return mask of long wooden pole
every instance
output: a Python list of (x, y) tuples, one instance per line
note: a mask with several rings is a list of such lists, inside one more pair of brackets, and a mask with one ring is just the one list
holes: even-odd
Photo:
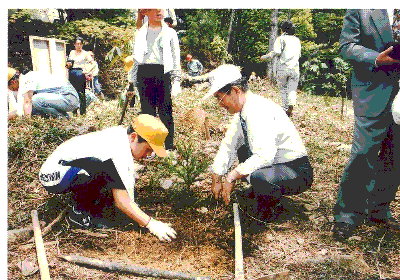
[(95, 259), (76, 255), (70, 255), (68, 256), (58, 256), (63, 260), (77, 264), (87, 265), (98, 268), (113, 271), (126, 272), (140, 275), (144, 275), (149, 276), (160, 279), (161, 278), (173, 279), (194, 280), (209, 280), (209, 277), (199, 276), (195, 276), (184, 273), (162, 270), (155, 269), (132, 264), (125, 264), (120, 262)]
[(238, 204), (237, 203), (233, 203), (234, 220), (235, 234), (235, 280), (244, 280), (244, 268), (243, 261), (242, 242), (242, 237), (240, 221), (238, 208)]
[(39, 223), (38, 214), (37, 210), (32, 210), (31, 213), (35, 239), (37, 255), (39, 266), (41, 277), (42, 280), (49, 280), (50, 278), (49, 269), (44, 246)]

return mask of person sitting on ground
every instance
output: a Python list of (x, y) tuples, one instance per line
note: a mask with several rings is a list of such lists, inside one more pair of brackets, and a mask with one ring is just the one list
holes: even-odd
[(186, 57), (188, 75), (192, 77), (199, 76), (201, 75), (204, 69), (203, 65), (197, 59), (193, 59), (192, 55), (190, 54), (189, 53)]
[[(170, 225), (152, 218), (139, 208), (134, 199), (135, 173), (139, 166), (136, 161), (146, 157), (154, 151), (156, 155), (163, 157), (167, 156), (164, 144), (168, 131), (160, 120), (150, 115), (142, 114), (133, 120), (132, 127), (127, 129), (121, 126), (111, 127), (99, 131), (77, 136), (63, 143), (50, 155), (41, 168), (39, 176), (42, 186), (50, 193), (59, 194), (73, 192), (69, 215), (69, 220), (75, 225), (82, 228), (98, 227), (102, 224), (108, 225), (102, 209), (114, 202), (116, 207), (122, 211), (128, 218), (136, 222), (142, 227), (146, 227), (161, 240), (168, 241), (176, 237), (176, 233)], [(111, 192), (113, 198), (110, 203), (106, 195)]]
[[(8, 70), (8, 93), (7, 97), (8, 111), (8, 119), (14, 119), (18, 117), (24, 117), (22, 116), (30, 117), (32, 110), (32, 95), (29, 91), (25, 94), (22, 94), (22, 92), (15, 89), (15, 85), (12, 81), (18, 80), (18, 77), (21, 73), (16, 70), (9, 67)], [(10, 89), (10, 85), (11, 87), (13, 89)]]
[(46, 118), (50, 117), (59, 118), (70, 118), (67, 112), (71, 112), (79, 108), (79, 97), (77, 92), (64, 75), (60, 74), (51, 74), (47, 72), (39, 71), (31, 71), (24, 75), (21, 74), (14, 69), (10, 68), (8, 70), (8, 89), (12, 91), (18, 91), (22, 97), (24, 95), (24, 115), (39, 115)]
[[(248, 76), (243, 75), (237, 66), (231, 65), (223, 65), (209, 73), (211, 86), (209, 91), (203, 99), (204, 101), (212, 95), (216, 98), (219, 105), (234, 116), (210, 168), (212, 172), (212, 191), (217, 199), (222, 198), (228, 205), (236, 180), (244, 178), (252, 185), (249, 189), (236, 193), (239, 204), (247, 214), (263, 220), (275, 219), (279, 208), (282, 210), (282, 206), (279, 202), (283, 195), (293, 195), (301, 193), (310, 188), (313, 180), (313, 170), (308, 158), (306, 149), (296, 128), (283, 109), (272, 101), (255, 94), (248, 90), (247, 83)], [(233, 165), (237, 156), (240, 164), (235, 168), (228, 172)]]

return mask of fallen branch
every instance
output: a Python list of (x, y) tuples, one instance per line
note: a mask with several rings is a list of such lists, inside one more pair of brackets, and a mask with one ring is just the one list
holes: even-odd
[(34, 233), (37, 255), (39, 266), (41, 277), (42, 280), (49, 280), (50, 278), (49, 269), (44, 246), (39, 223), (38, 214), (37, 210), (32, 210), (31, 214), (32, 218)]
[(156, 278), (178, 279), (189, 280), (209, 280), (209, 277), (199, 276), (190, 275), (185, 273), (177, 272), (162, 270), (140, 266), (132, 264), (126, 264), (119, 262), (115, 262), (90, 258), (85, 257), (76, 255), (71, 255), (67, 256), (58, 256), (63, 260), (77, 264), (88, 265), (93, 267), (112, 271), (125, 272), (140, 275), (150, 276)]
[(106, 234), (92, 232), (88, 230), (78, 229), (73, 229), (70, 231), (77, 233), (81, 233), (94, 237), (106, 238), (110, 236)]
[[(34, 244), (24, 244), (26, 245), (22, 245), (18, 248), (20, 249), (23, 250), (26, 250), (31, 248), (36, 245)], [(48, 246), (46, 247), (59, 244), (59, 241), (52, 241), (44, 243), (44, 246)]]
[[(42, 232), (42, 236), (44, 236), (51, 231), (52, 226), (60, 221), (66, 212), (66, 209), (64, 209), (49, 225), (44, 228)], [(34, 238), (32, 238), (26, 243), (30, 243), (34, 241)]]
[(237, 203), (233, 203), (234, 220), (235, 234), (235, 280), (244, 280), (244, 271), (242, 245), (242, 237), (240, 221), (239, 214), (238, 205)]
[[(33, 227), (31, 224), (29, 227), (17, 229), (7, 231), (8, 242), (24, 241), (27, 239), (31, 238), (33, 235)], [(40, 224), (42, 227), (45, 226), (45, 222), (41, 220)]]

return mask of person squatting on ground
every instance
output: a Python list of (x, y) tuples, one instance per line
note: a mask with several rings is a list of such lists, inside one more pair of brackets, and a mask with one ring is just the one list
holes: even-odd
[(158, 156), (163, 157), (167, 155), (164, 144), (168, 131), (159, 119), (147, 114), (141, 114), (132, 121), (133, 130), (118, 126), (104, 129), (100, 131), (74, 137), (63, 143), (50, 155), (41, 168), (39, 176), (41, 184), (48, 192), (59, 194), (72, 192), (72, 202), (69, 220), (76, 225), (83, 228), (99, 226), (105, 219), (103, 209), (110, 205), (110, 200), (106, 200), (106, 194), (111, 191), (115, 206), (142, 227), (148, 228), (151, 233), (155, 235), (161, 240), (169, 241), (176, 237), (176, 233), (170, 225), (159, 221), (151, 217), (141, 210), (134, 200), (135, 172), (139, 166), (136, 160), (144, 158), (154, 151)]
[[(237, 66), (231, 65), (223, 65), (210, 72), (211, 88), (203, 100), (212, 95), (216, 98), (219, 105), (234, 116), (212, 164), (209, 168), (212, 172), (212, 191), (217, 199), (221, 196), (227, 205), (230, 201), (230, 196), (237, 179), (245, 178), (251, 184), (250, 188), (237, 194), (239, 204), (245, 207), (248, 214), (266, 220), (273, 219), (282, 196), (298, 194), (310, 188), (313, 180), (313, 170), (310, 164), (306, 149), (294, 125), (281, 107), (269, 100), (253, 93), (247, 87), (247, 76), (243, 76)], [(237, 156), (240, 164), (229, 172), (235, 160)], [(225, 174), (224, 183), (222, 179)]]
[(18, 92), (19, 97), (24, 99), (24, 114), (28, 116), (31, 115), (39, 115), (43, 117), (65, 118), (69, 119), (67, 112), (71, 112), (79, 108), (79, 97), (77, 92), (75, 89), (63, 74), (51, 74), (47, 72), (39, 71), (31, 71), (24, 75), (20, 74), (16, 69), (8, 68), (8, 87), (9, 91)]
[(293, 109), (296, 104), (297, 94), (296, 90), (298, 86), (300, 76), (299, 65), (299, 59), (301, 55), (301, 42), (295, 35), (295, 29), (292, 23), (288, 21), (284, 21), (281, 25), (281, 35), (275, 41), (272, 52), (260, 57), (261, 60), (269, 60), (276, 56), (279, 57), (277, 64), (276, 76), (276, 80), (279, 87), (284, 110), (285, 110), (289, 117), (292, 116)]
[(128, 76), (130, 84), (128, 91), (133, 91), (133, 87), (137, 84), (141, 105), (141, 113), (148, 114), (155, 116), (158, 114), (161, 120), (167, 128), (169, 132), (165, 142), (165, 146), (167, 150), (173, 150), (174, 124), (172, 113), (172, 100), (171, 95), (175, 96), (181, 93), (181, 88), (180, 83), (181, 79), (180, 52), (178, 38), (174, 29), (168, 27), (163, 20), (164, 16), (164, 9), (151, 9), (146, 11), (148, 22), (144, 24), (135, 36), (133, 51), (134, 64)]
[(351, 81), (351, 87), (355, 119), (352, 149), (340, 183), (337, 200), (334, 210), (335, 214), (335, 222), (331, 230), (336, 238), (340, 239), (349, 237), (356, 228), (366, 219), (368, 223), (380, 224), (400, 231), (400, 222), (391, 217), (390, 202), (394, 200), (400, 183), (400, 126), (395, 124), (391, 110), (393, 101), (399, 90), (399, 79), (400, 61), (390, 57), (394, 48), (386, 45), (396, 42), (395, 37), (396, 31), (391, 29), (391, 22), (400, 21), (398, 10), (357, 10), (348, 10), (345, 15), (339, 45), (340, 55), (351, 63), (353, 70)]
[(24, 117), (22, 116), (30, 117), (32, 112), (32, 93), (22, 94), (22, 92), (17, 90), (11, 90), (16, 88), (14, 84), (13, 86), (14, 81), (19, 81), (20, 72), (14, 69), (9, 67), (8, 70), (8, 79), (7, 77), (8, 85), (7, 103), (8, 107), (8, 119), (14, 119), (18, 117)]
[(83, 48), (83, 38), (77, 37), (74, 42), (75, 50), (71, 50), (67, 60), (66, 66), (69, 70), (69, 80), (76, 90), (78, 92), (81, 106), (80, 107), (80, 114), (82, 115), (86, 113), (86, 109), (93, 100), (93, 96), (86, 96), (86, 81), (90, 81), (94, 77), (90, 74), (90, 70), (93, 66), (94, 61), (92, 57)]

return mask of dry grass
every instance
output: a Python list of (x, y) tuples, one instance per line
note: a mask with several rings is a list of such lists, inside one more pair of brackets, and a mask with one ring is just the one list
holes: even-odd
[[(291, 279), (400, 279), (400, 254), (399, 235), (381, 228), (361, 225), (354, 235), (358, 237), (342, 242), (333, 241), (329, 231), (333, 218), (332, 209), (336, 199), (338, 183), (349, 154), (348, 150), (352, 137), (352, 110), (350, 101), (346, 102), (345, 116), (341, 119), (341, 99), (311, 96), (299, 93), (293, 120), (306, 144), (315, 173), (313, 187), (301, 195), (284, 198), (283, 203), (286, 210), (276, 221), (265, 225), (242, 216), (242, 223), (245, 270), (246, 279), (253, 279), (286, 270), (290, 271)], [(157, 179), (170, 175), (163, 171), (157, 171), (158, 160), (148, 164), (145, 172), (137, 183), (138, 202), (145, 211), (161, 220), (171, 222), (178, 233), (177, 240), (171, 243), (160, 243), (154, 236), (121, 218), (124, 224), (114, 229), (99, 231), (109, 237), (93, 237), (81, 232), (72, 231), (67, 221), (60, 222), (44, 240), (46, 242), (58, 240), (58, 244), (49, 245), (46, 249), (52, 279), (150, 279), (126, 274), (103, 271), (59, 261), (57, 255), (79, 254), (100, 259), (130, 262), (155, 268), (209, 275), (214, 279), (234, 279), (234, 242), (232, 209), (213, 199), (210, 194), (211, 177), (206, 173), (202, 174), (201, 180), (192, 185), (194, 206), (180, 206), (177, 197), (157, 186)], [(8, 163), (8, 229), (20, 228), (30, 224), (30, 210), (39, 209), (40, 219), (48, 222), (55, 218), (63, 206), (63, 200), (48, 194), (39, 184), (37, 178), (38, 170), (45, 159), (59, 143), (73, 136), (117, 124), (121, 115), (117, 100), (96, 103), (89, 108), (86, 118), (77, 117), (70, 121), (61, 121), (34, 119), (28, 122), (15, 121), (9, 123), (9, 150), (14, 149), (17, 154), (13, 154)], [(200, 105), (199, 101), (208, 88), (196, 93), (193, 88), (185, 90), (174, 102), (174, 113), (178, 141), (194, 142), (196, 148), (205, 150), (206, 142), (203, 135), (193, 128), (188, 116), (190, 110), (195, 111), (194, 120), (209, 116), (212, 123), (212, 142), (219, 142), (223, 136), (223, 128), (231, 117), (219, 108), (212, 99)], [(17, 244), (8, 243), (7, 279), (25, 279), (17, 265), (19, 261), (28, 260), (36, 262), (35, 248), (23, 249)], [(254, 90), (280, 104), (280, 98), (275, 89), (264, 81), (255, 81), (251, 86)], [(396, 201), (392, 203), (393, 215), (400, 220), (400, 191)], [(139, 108), (128, 109), (124, 124), (137, 114)], [(41, 279), (38, 273), (27, 279)], [(205, 213), (198, 211), (202, 206), (208, 209)], [(53, 138), (49, 132), (53, 126), (61, 130), (52, 130)]]

